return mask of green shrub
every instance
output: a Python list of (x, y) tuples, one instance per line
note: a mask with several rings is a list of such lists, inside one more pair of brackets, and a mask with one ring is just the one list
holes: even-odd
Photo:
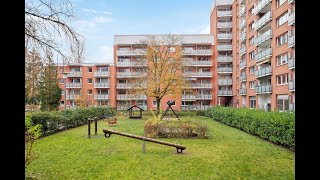
[(205, 115), (214, 119), (215, 120), (236, 128), (243, 130), (254, 135), (257, 135), (263, 138), (275, 143), (284, 145), (292, 149), (296, 148), (295, 147), (295, 114), (291, 112), (279, 112), (277, 111), (267, 112), (260, 110), (255, 110), (244, 108), (236, 109), (238, 108), (234, 108), (215, 106), (217, 107), (209, 108), (205, 113)]

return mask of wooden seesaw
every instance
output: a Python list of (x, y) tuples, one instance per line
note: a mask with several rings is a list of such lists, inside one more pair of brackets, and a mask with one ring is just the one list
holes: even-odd
[(110, 134), (115, 134), (123, 136), (128, 137), (145, 141), (147, 141), (164, 145), (176, 147), (177, 151), (177, 153), (182, 153), (183, 150), (186, 149), (186, 146), (181, 145), (172, 143), (159, 140), (142, 136), (135, 135), (127, 133), (117, 131), (113, 130), (103, 129), (104, 134), (105, 132), (105, 137), (108, 138), (112, 135)]

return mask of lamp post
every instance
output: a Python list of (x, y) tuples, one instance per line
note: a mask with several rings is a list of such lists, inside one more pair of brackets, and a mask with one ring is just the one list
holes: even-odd
[(66, 116), (66, 86), (67, 74), (68, 76), (69, 72), (64, 72), (64, 69), (63, 72), (60, 74), (63, 74), (64, 84), (64, 95), (65, 99), (64, 106), (64, 116)]

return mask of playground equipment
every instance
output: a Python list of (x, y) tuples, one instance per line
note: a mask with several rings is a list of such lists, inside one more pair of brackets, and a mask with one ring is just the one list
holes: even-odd
[(108, 124), (117, 124), (117, 118), (116, 117), (112, 117), (114, 118), (108, 119)]
[(163, 118), (170, 109), (172, 110), (174, 114), (177, 118), (179, 121), (180, 119), (179, 118), (172, 107), (170, 106), (174, 105), (175, 101), (167, 101), (168, 106), (164, 112), (160, 119), (162, 120)]
[[(142, 108), (136, 105), (134, 105), (132, 106), (126, 110), (129, 111), (129, 119), (141, 119), (142, 117), (142, 111), (144, 111)], [(136, 109), (138, 108), (140, 113), (138, 114), (140, 115), (136, 115), (135, 113), (135, 109)]]
[(93, 119), (90, 118), (89, 117), (87, 121), (88, 125), (88, 138), (90, 138), (91, 130), (91, 122), (95, 122), (95, 135), (97, 135), (97, 122), (98, 118), (96, 117), (92, 118)]
[(176, 147), (177, 153), (182, 153), (183, 150), (186, 149), (186, 146), (181, 145), (172, 143), (159, 140), (142, 136), (135, 135), (118, 131), (106, 129), (103, 129), (104, 134), (105, 132), (105, 137), (108, 138), (112, 135), (110, 134), (115, 134), (123, 136), (128, 137), (145, 141), (147, 141), (160, 144), (169, 146)]

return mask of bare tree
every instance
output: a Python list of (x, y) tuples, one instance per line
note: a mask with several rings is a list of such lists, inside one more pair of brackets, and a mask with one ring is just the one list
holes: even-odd
[(68, 61), (71, 59), (67, 57), (67, 47), (71, 47), (70, 49), (76, 52), (78, 48), (81, 48), (81, 37), (70, 25), (70, 21), (73, 16), (72, 9), (72, 3), (68, 0), (25, 0), (25, 34), (26, 52), (30, 48), (35, 46), (40, 48), (44, 51), (49, 48), (57, 53), (61, 56)]
[[(183, 69), (182, 58), (182, 50), (179, 44), (181, 41), (181, 36), (169, 34), (161, 36), (148, 35), (146, 39), (141, 41), (140, 44), (145, 45), (146, 49), (145, 53), (137, 51), (135, 52), (139, 53), (146, 54), (141, 56), (141, 58), (137, 58), (137, 63), (147, 68), (147, 76), (139, 76), (132, 79), (134, 86), (132, 90), (133, 93), (142, 93), (150, 97), (155, 97), (157, 104), (157, 115), (160, 111), (160, 102), (162, 98), (166, 95), (181, 95), (182, 87), (185, 83), (185, 79), (182, 73)], [(147, 80), (147, 83), (144, 82)]]

